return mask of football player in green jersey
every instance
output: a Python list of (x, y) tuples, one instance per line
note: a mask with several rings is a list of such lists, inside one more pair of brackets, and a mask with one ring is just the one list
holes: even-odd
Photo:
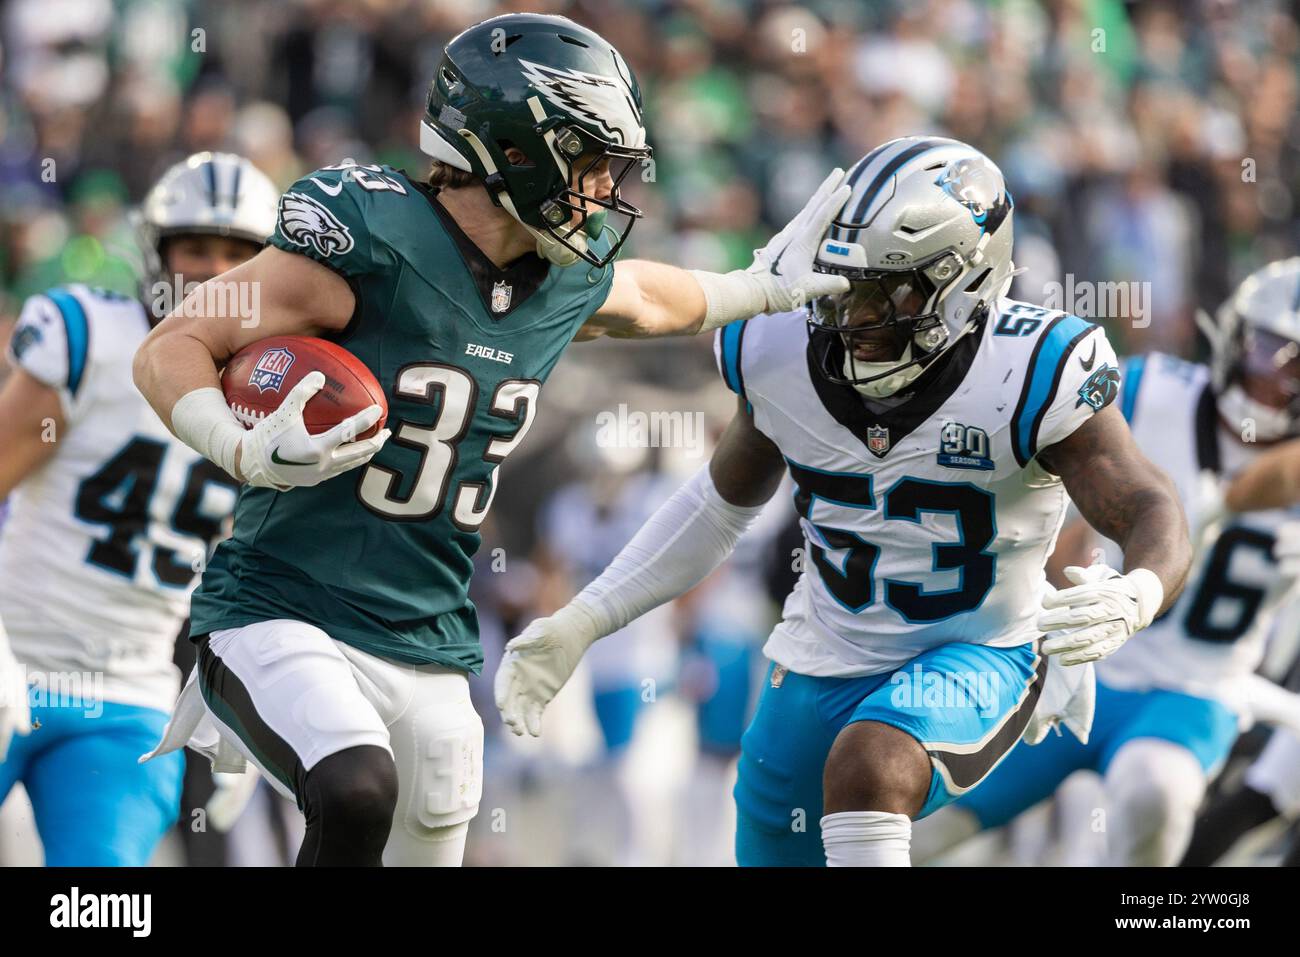
[[(258, 322), (193, 321), (205, 309), (201, 290), (158, 326), (136, 355), (136, 384), (176, 434), (243, 482), (232, 537), (213, 555), (193, 600), (193, 630), (200, 666), (181, 696), (162, 751), (185, 744), (234, 747), (303, 809), (308, 824), (299, 864), (458, 864), (481, 791), (482, 724), (470, 705), (466, 675), (482, 667), (475, 610), (466, 594), (480, 529), (494, 495), (499, 464), (524, 439), (537, 411), (540, 388), (567, 344), (576, 339), (697, 334), (758, 313), (787, 311), (812, 297), (844, 291), (848, 281), (812, 271), (816, 243), (847, 194), (837, 169), (747, 269), (723, 275), (615, 258), (639, 212), (620, 195), (621, 179), (649, 159), (637, 82), (619, 52), (597, 35), (560, 16), (507, 15), (473, 26), (449, 42), (430, 89), (420, 142), (435, 164), (426, 182), (389, 167), (346, 165), (320, 170), (295, 183), (280, 199), (278, 224), (267, 249), (220, 280), (255, 284), (260, 298)], [(325, 379), (314, 372), (286, 395), (279, 409), (247, 432), (223, 401), (217, 373), (228, 358), (253, 341), (284, 334), (320, 336), (342, 343), (372, 371), (387, 393), (390, 429), (357, 441), (381, 414), (377, 405), (321, 436), (308, 435), (301, 410)]]

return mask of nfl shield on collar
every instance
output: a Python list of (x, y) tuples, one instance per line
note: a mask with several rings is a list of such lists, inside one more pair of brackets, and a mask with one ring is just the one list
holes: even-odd
[(495, 281), (491, 295), (491, 308), (494, 313), (503, 313), (509, 310), (512, 298), (512, 286), (503, 281)]

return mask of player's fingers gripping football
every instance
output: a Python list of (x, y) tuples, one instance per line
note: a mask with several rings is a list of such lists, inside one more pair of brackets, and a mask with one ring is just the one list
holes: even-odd
[(325, 385), (325, 376), (319, 371), (312, 371), (290, 391), (281, 405), (256, 425), (244, 438), (240, 466), (248, 484), (282, 490), (317, 485), (369, 460), (388, 437), (384, 432), (361, 443), (347, 441), (351, 437), (374, 425), (382, 414), (378, 406), (369, 407), (322, 434), (314, 437), (307, 430), (303, 414), (306, 404)]
[(385, 411), (378, 405), (372, 405), (340, 423), (322, 435), (313, 438), (338, 468), (335, 475), (369, 461), (380, 449), (391, 435), (391, 431), (386, 429), (367, 439), (358, 440), (355, 436), (365, 433), (383, 417)]

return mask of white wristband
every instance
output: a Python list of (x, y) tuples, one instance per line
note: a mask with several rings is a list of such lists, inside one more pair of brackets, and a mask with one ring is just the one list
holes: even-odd
[(1125, 575), (1134, 586), (1138, 597), (1138, 608), (1140, 619), (1139, 628), (1145, 628), (1153, 621), (1165, 599), (1163, 585), (1156, 573), (1144, 568), (1137, 568)]
[(246, 430), (227, 405), (223, 391), (214, 387), (205, 387), (191, 391), (180, 398), (173, 407), (171, 415), (173, 432), (186, 444), (215, 463), (238, 480), (243, 481), (236, 469), (235, 461), (237, 452)]
[(695, 270), (690, 270), (702, 289), (706, 300), (706, 313), (700, 332), (708, 332), (737, 320), (750, 318), (765, 311), (767, 304), (767, 297), (763, 282), (754, 274), (741, 269), (724, 274)]

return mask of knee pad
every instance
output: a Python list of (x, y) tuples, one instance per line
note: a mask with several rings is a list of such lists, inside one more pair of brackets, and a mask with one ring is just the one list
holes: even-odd
[(414, 697), (405, 713), (388, 729), (402, 784), (401, 802), (393, 825), (416, 837), (433, 840), (441, 830), (470, 820), (477, 812), (482, 792), (483, 725), (469, 698), (468, 682), (462, 673), (447, 673), (422, 676), (420, 692)]

